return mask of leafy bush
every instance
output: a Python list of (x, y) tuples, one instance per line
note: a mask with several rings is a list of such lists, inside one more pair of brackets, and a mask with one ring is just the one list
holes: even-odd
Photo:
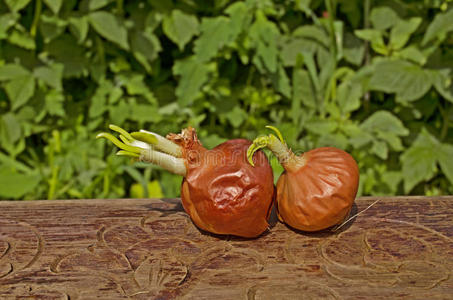
[[(103, 197), (178, 196), (181, 179), (155, 167), (113, 156), (115, 148), (93, 137), (112, 123), (131, 129), (146, 128), (164, 135), (190, 125), (198, 128), (200, 139), (209, 147), (233, 137), (253, 138), (263, 132), (265, 125), (272, 124), (282, 129), (291, 148), (302, 151), (325, 145), (337, 146), (351, 152), (358, 162), (361, 170), (361, 195), (425, 194), (430, 195), (453, 193), (453, 136), (451, 127), (453, 120), (453, 11), (450, 0), (389, 1), (353, 0), (280, 0), (214, 1), (30, 0), (0, 0), (0, 197), (13, 199), (96, 198)], [(272, 159), (276, 175), (282, 171)]]

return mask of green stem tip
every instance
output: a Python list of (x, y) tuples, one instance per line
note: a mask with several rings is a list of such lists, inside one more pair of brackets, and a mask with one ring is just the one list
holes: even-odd
[(249, 163), (254, 166), (253, 160), (253, 156), (255, 152), (261, 149), (266, 147), (270, 149), (277, 157), (281, 163), (285, 163), (291, 158), (292, 152), (288, 149), (281, 133), (277, 128), (273, 126), (268, 125), (265, 127), (274, 131), (277, 136), (270, 134), (266, 136), (262, 136), (255, 139), (249, 147), (247, 151), (247, 158)]
[(117, 154), (118, 155), (128, 156), (135, 157), (139, 157), (145, 149), (139, 146), (136, 139), (133, 138), (131, 134), (122, 128), (118, 126), (112, 124), (108, 126), (112, 130), (119, 133), (119, 139), (109, 133), (103, 132), (97, 135), (96, 138), (105, 138), (112, 142), (116, 146), (121, 149)]
[(265, 127), (270, 129), (274, 131), (277, 135), (277, 136), (282, 143), (286, 143), (285, 142), (281, 133), (276, 127), (269, 125), (265, 126)]
[[(180, 146), (152, 132), (144, 131), (129, 133), (123, 129), (115, 125), (110, 125), (109, 128), (114, 131), (119, 133), (119, 139), (109, 133), (103, 132), (97, 135), (96, 138), (105, 138), (112, 142), (116, 146), (121, 149), (116, 154), (120, 156), (128, 156), (157, 165), (175, 174), (185, 176), (187, 172), (184, 159), (182, 158), (182, 151)], [(160, 150), (164, 151), (165, 153), (158, 151)]]
[(129, 140), (129, 141), (133, 141), (134, 140), (132, 136), (127, 131), (120, 127), (112, 124), (110, 124), (109, 127), (112, 131), (115, 131), (119, 133)]
[(266, 147), (269, 145), (270, 137), (268, 136), (257, 137), (253, 142), (252, 145), (250, 145), (247, 151), (247, 158), (249, 163), (253, 166), (254, 166), (253, 157), (254, 153), (261, 149)]
[(158, 144), (158, 139), (153, 134), (146, 132), (141, 131), (139, 132), (135, 132), (131, 133), (131, 137), (137, 140), (150, 144), (154, 145)]
[(127, 156), (131, 157), (140, 158), (140, 155), (136, 153), (131, 152), (123, 150), (121, 150), (117, 152), (116, 155), (121, 156)]
[(109, 140), (116, 146), (119, 148), (128, 152), (139, 154), (141, 153), (141, 149), (138, 147), (133, 146), (126, 144), (115, 137), (111, 134), (103, 132), (97, 135), (96, 138), (105, 138)]

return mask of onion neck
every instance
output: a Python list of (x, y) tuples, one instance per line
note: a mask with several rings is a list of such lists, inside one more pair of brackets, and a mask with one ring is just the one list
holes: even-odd
[(279, 162), (284, 168), (286, 170), (290, 172), (294, 172), (298, 170), (306, 164), (304, 156), (297, 156), (289, 149), (287, 145), (284, 141), (282, 136), (279, 130), (272, 126), (265, 126), (273, 130), (277, 133), (277, 137), (273, 134), (256, 138), (248, 149), (247, 154), (248, 160), (251, 165), (254, 166), (253, 160), (253, 156), (256, 151), (265, 147), (272, 151), (272, 152), (277, 158)]
[(279, 162), (283, 167), (286, 170), (290, 172), (295, 172), (300, 168), (305, 165), (305, 159), (303, 155), (297, 157), (292, 151), (286, 144), (282, 142), (273, 135), (270, 135), (269, 142), (267, 146), (277, 158)]

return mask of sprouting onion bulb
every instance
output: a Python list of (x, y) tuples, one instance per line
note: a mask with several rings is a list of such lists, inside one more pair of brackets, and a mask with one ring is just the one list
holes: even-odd
[(100, 133), (97, 138), (105, 137), (121, 149), (117, 154), (133, 157), (140, 160), (158, 165), (171, 172), (184, 177), (181, 188), (181, 198), (184, 209), (199, 228), (212, 233), (219, 234), (233, 235), (250, 238), (258, 236), (268, 229), (268, 220), (274, 197), (273, 172), (266, 157), (260, 150), (254, 157), (254, 168), (247, 161), (247, 150), (251, 142), (244, 139), (235, 139), (225, 142), (210, 150), (204, 148), (198, 139), (195, 131), (192, 127), (182, 130), (182, 134), (170, 134), (164, 137), (152, 132), (142, 130), (137, 132), (129, 133), (117, 126), (111, 124), (110, 129), (119, 133), (119, 139), (108, 133)]
[(277, 136), (271, 134), (255, 139), (247, 151), (249, 162), (253, 165), (252, 159), (255, 152), (262, 148), (267, 147), (274, 153), (285, 170), (278, 180), (276, 200), (278, 215), (281, 220), (293, 228), (305, 231), (318, 231), (341, 223), (349, 214), (357, 193), (359, 180), (359, 172), (357, 164), (350, 154), (337, 148), (331, 147), (325, 147), (314, 149), (297, 156), (287, 147), (280, 132), (275, 127), (266, 126), (276, 132)]

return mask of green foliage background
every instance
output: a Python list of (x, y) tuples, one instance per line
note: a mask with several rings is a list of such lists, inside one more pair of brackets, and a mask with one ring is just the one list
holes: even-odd
[[(165, 135), (190, 125), (198, 129), (199, 136), (206, 146), (212, 147), (227, 139), (241, 137), (251, 139), (264, 132), (264, 125), (271, 124), (280, 128), (292, 148), (301, 151), (327, 145), (340, 147), (350, 152), (357, 160), (361, 171), (360, 195), (428, 194), (453, 194), (453, 8), (450, 0), (389, 1), (355, 0), (284, 0), (278, 1), (256, 0), (239, 1), (211, 0), (146, 1), (100, 0), (0, 0), (0, 199), (100, 198), (154, 196), (178, 197), (181, 179), (152, 166), (115, 156), (113, 146), (94, 138), (97, 133), (106, 130), (110, 122), (130, 130), (144, 128)], [(283, 170), (272, 160), (276, 176)]]

